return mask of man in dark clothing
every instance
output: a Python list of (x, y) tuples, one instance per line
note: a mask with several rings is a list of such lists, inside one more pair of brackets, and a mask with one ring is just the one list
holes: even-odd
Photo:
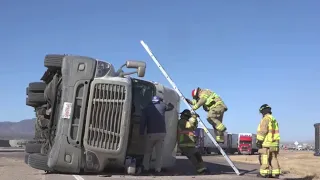
[(145, 127), (147, 131), (146, 143), (143, 162), (144, 170), (147, 171), (149, 170), (150, 159), (155, 146), (156, 154), (155, 171), (160, 173), (162, 164), (162, 154), (163, 144), (166, 133), (165, 112), (170, 111), (175, 107), (170, 103), (167, 106), (159, 96), (154, 96), (151, 103), (146, 107), (142, 111), (142, 117), (140, 123), (140, 135), (145, 135)]

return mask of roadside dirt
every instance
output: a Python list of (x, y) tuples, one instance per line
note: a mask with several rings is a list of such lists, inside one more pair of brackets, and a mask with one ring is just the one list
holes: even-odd
[[(320, 179), (320, 157), (313, 156), (313, 152), (303, 151), (281, 151), (279, 155), (279, 162), (283, 173), (290, 173), (298, 175), (305, 178), (306, 179)], [(255, 164), (259, 164), (258, 155), (232, 155), (231, 154), (230, 159), (236, 162), (242, 162)]]
[(42, 172), (39, 171), (31, 168), (26, 165), (23, 161), (24, 160), (10, 158), (2, 157), (0, 157), (0, 179), (3, 180), (43, 180), (43, 177)]

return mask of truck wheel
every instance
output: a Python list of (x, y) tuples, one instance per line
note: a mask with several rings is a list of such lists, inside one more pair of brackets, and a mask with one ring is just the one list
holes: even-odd
[(45, 98), (44, 97), (44, 93), (33, 93), (29, 92), (28, 97), (28, 101), (31, 103), (36, 103), (40, 105), (38, 106), (45, 104), (46, 102)]
[(53, 171), (53, 169), (49, 168), (47, 164), (48, 162), (48, 157), (49, 156), (40, 154), (36, 153), (38, 154), (30, 154), (28, 159), (28, 163), (30, 167), (41, 170), (48, 171)]
[(29, 84), (28, 91), (30, 92), (39, 93), (43, 93), (46, 87), (46, 84), (43, 82), (32, 82), (30, 83)]
[(53, 70), (57, 70), (61, 69), (62, 65), (63, 58), (67, 55), (51, 54), (49, 54), (45, 56), (44, 62), (44, 66), (48, 68), (49, 69)]
[(37, 106), (38, 108), (39, 104), (32, 102), (31, 103), (27, 97), (26, 99), (26, 105), (32, 107), (36, 108)]
[(31, 107), (36, 108), (44, 104), (46, 103), (40, 102), (30, 102), (30, 101), (27, 97), (26, 100), (26, 105)]
[(25, 164), (28, 164), (28, 159), (30, 154), (25, 154), (25, 159), (24, 160)]
[(25, 147), (25, 152), (28, 153), (40, 153), (41, 151), (41, 144), (36, 143), (34, 144), (27, 143)]

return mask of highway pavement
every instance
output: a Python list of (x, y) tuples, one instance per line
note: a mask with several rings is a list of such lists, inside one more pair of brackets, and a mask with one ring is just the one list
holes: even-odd
[[(150, 175), (146, 176), (133, 176), (125, 175), (121, 173), (112, 173), (101, 175), (97, 175), (95, 174), (91, 175), (53, 174), (47, 174), (42, 171), (33, 169), (24, 163), (24, 159), (25, 155), (23, 152), (0, 152), (0, 180), (7, 180), (23, 180), (96, 180), (109, 179), (107, 180), (120, 179), (165, 179), (169, 180), (173, 179), (182, 180), (195, 179), (199, 180), (212, 179), (221, 180), (228, 179), (232, 180), (235, 179), (244, 180), (257, 179), (256, 175), (260, 166), (254, 164), (236, 163), (235, 164), (238, 168), (240, 172), (245, 175), (239, 176), (236, 175), (233, 170), (222, 156), (204, 156), (203, 158), (207, 166), (213, 174), (211, 175), (204, 175), (200, 176), (195, 174), (195, 171), (188, 159), (183, 156), (178, 156), (177, 159), (176, 165), (173, 169), (169, 169), (160, 176), (154, 176)], [(13, 171), (12, 166), (15, 170), (14, 173), (9, 171)]]

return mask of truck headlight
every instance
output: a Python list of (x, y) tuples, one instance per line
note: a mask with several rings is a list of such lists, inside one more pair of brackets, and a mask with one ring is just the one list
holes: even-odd
[(97, 78), (105, 76), (110, 70), (111, 65), (109, 63), (101, 61), (98, 61), (97, 63), (95, 75), (95, 78)]

